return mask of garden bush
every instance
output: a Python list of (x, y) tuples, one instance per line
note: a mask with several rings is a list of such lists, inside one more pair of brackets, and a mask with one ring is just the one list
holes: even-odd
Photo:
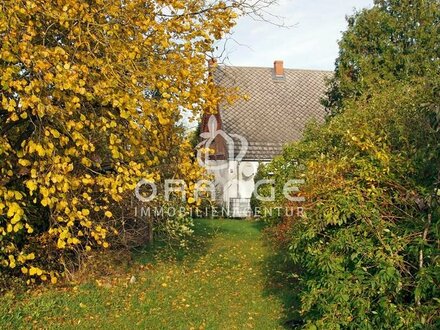
[[(263, 175), (276, 181), (276, 206), (291, 207), (303, 206), (306, 212), (301, 216), (272, 217), (267, 221), (272, 223), (274, 236), (289, 254), (289, 261), (301, 268), (299, 292), (301, 303), (301, 317), (307, 329), (438, 329), (440, 325), (440, 192), (440, 66), (439, 41), (440, 3), (436, 1), (408, 1), (378, 0), (372, 9), (366, 9), (349, 18), (349, 26), (340, 43), (340, 52), (334, 77), (329, 81), (329, 91), (324, 102), (331, 114), (324, 125), (310, 124), (301, 141), (288, 145), (282, 154), (263, 170)], [(282, 193), (282, 186), (290, 179), (305, 179), (300, 193), (307, 201), (302, 204), (287, 202)]]
[[(282, 200), (281, 188), (287, 178), (304, 178), (306, 183), (301, 187), (301, 195), (306, 198), (304, 216), (279, 218), (275, 232), (282, 240), (293, 262), (301, 267), (301, 312), (310, 327), (334, 329), (343, 328), (361, 329), (384, 328), (439, 328), (438, 312), (440, 305), (440, 233), (439, 184), (440, 154), (439, 131), (433, 129), (431, 118), (436, 118), (437, 96), (430, 95), (431, 86), (393, 84), (373, 96), (351, 103), (344, 112), (322, 127), (310, 127), (302, 141), (289, 147), (268, 167), (276, 181), (278, 204), (286, 207), (299, 206)], [(298, 161), (304, 166), (284, 166)]]

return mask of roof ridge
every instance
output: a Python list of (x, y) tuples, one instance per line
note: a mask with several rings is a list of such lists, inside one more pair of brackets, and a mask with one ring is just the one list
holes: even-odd
[[(218, 67), (221, 68), (228, 68), (247, 69), (273, 69), (273, 67), (253, 66), (238, 66), (222, 64), (219, 64)], [(319, 72), (332, 73), (335, 72), (331, 70), (313, 69), (293, 68), (284, 68), (284, 70), (294, 71), (303, 72)]]

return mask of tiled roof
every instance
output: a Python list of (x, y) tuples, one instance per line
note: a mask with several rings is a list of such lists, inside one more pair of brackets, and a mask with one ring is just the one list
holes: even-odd
[(300, 139), (306, 124), (314, 119), (322, 123), (325, 117), (325, 109), (320, 102), (326, 89), (325, 79), (330, 77), (332, 73), (327, 71), (318, 71), (285, 69), (285, 78), (275, 78), (273, 68), (238, 67), (227, 66), (219, 66), (215, 71), (214, 77), (216, 84), (225, 87), (238, 87), (240, 93), (249, 96), (248, 101), (241, 99), (232, 105), (222, 104), (220, 110), (224, 131), (229, 134), (237, 134), (245, 137), (249, 143), (249, 149), (245, 159), (252, 160), (269, 160), (280, 153), (284, 144)]

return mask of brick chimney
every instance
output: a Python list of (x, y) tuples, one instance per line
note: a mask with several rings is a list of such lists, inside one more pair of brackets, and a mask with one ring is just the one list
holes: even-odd
[(276, 60), (274, 63), (274, 69), (275, 77), (278, 78), (283, 78), (284, 76), (284, 62), (280, 60)]

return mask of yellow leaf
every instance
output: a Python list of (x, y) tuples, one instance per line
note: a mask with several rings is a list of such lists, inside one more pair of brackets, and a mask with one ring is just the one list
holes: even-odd
[(16, 200), (20, 200), (24, 197), (23, 196), (20, 192), (16, 191), (15, 192), (15, 198)]
[(16, 232), (20, 231), (23, 227), (24, 226), (20, 223), (16, 223), (14, 226), (14, 230), (13, 228), (14, 232), (18, 233)]
[(10, 117), (11, 120), (14, 121), (18, 121), (19, 119), (18, 115), (14, 112)]
[(64, 249), (66, 246), (66, 242), (62, 240), (59, 239), (57, 242), (57, 248), (60, 249)]
[(59, 138), (60, 137), (60, 133), (56, 130), (55, 129), (51, 129), (50, 131), (52, 135), (56, 138)]
[(37, 184), (35, 180), (30, 180), (26, 181), (26, 186), (29, 190), (31, 193), (37, 189)]
[(36, 275), (38, 272), (38, 268), (32, 266), (29, 270), (29, 275), (32, 276)]
[(10, 268), (14, 268), (16, 267), (16, 263), (15, 259), (13, 255), (10, 255), (8, 256), (9, 260), (9, 266)]
[(15, 225), (19, 223), (21, 219), (21, 215), (18, 213), (16, 213), (11, 220), (11, 224), (14, 225)]
[[(15, 215), (19, 214), (23, 214), (23, 212), (21, 208), (18, 204), (14, 202), (15, 203), (10, 204), (7, 214), (8, 217), (11, 218)], [(15, 221), (13, 224), (16, 223)]]
[(26, 167), (27, 166), (31, 165), (31, 162), (29, 160), (23, 159), (19, 159), (18, 163), (21, 165)]
[(44, 149), (41, 145), (36, 145), (35, 149), (40, 157), (43, 157), (45, 154), (46, 153)]
[(163, 117), (162, 114), (159, 113), (158, 115), (159, 123), (162, 125), (166, 125), (170, 123), (170, 120), (166, 118)]

